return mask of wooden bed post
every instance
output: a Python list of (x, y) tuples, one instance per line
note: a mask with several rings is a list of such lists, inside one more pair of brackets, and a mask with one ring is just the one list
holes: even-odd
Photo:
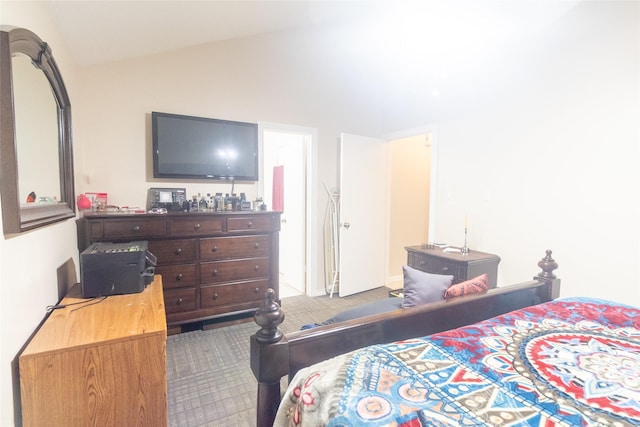
[(275, 291), (269, 288), (265, 294), (265, 302), (256, 312), (254, 320), (261, 328), (257, 333), (251, 336), (250, 341), (251, 368), (258, 382), (256, 415), (258, 427), (272, 427), (279, 404), (281, 396), (280, 382), (282, 377), (288, 374), (288, 344), (278, 326), (284, 321), (284, 314), (276, 300)]
[(538, 265), (542, 270), (538, 275), (533, 278), (536, 280), (541, 280), (546, 282), (550, 284), (550, 292), (548, 296), (548, 300), (553, 300), (559, 298), (560, 286), (560, 280), (558, 280), (553, 271), (558, 268), (558, 263), (551, 257), (552, 251), (550, 250), (546, 250), (546, 255), (543, 259), (538, 262)]

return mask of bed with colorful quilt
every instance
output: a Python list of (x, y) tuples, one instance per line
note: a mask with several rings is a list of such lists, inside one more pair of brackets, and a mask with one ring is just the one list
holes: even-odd
[[(261, 327), (250, 339), (250, 365), (257, 382), (256, 420), (258, 427), (289, 425), (470, 425), (495, 424), (483, 416), (523, 416), (527, 409), (538, 412), (554, 405), (569, 413), (569, 390), (551, 395), (551, 388), (535, 391), (544, 378), (516, 370), (531, 363), (519, 353), (520, 342), (538, 344), (542, 341), (524, 336), (525, 325), (538, 325), (538, 333), (570, 317), (560, 314), (557, 321), (543, 309), (534, 308), (539, 304), (557, 300), (560, 290), (560, 281), (553, 272), (558, 266), (548, 249), (545, 257), (536, 263), (541, 271), (530, 280), (440, 301), (283, 334), (278, 327), (285, 317), (273, 290), (268, 290), (263, 304), (256, 312), (255, 321)], [(513, 398), (523, 406), (515, 409), (502, 410), (507, 398)], [(477, 324), (504, 314), (502, 324)], [(521, 356), (512, 367), (508, 366), (512, 350)], [(525, 399), (535, 395), (540, 406), (528, 406)], [(474, 404), (486, 408), (485, 412), (475, 414), (471, 409)], [(508, 343), (508, 335), (516, 333), (521, 341)], [(534, 307), (532, 312), (511, 313), (528, 307)], [(508, 383), (506, 390), (488, 388)], [(494, 374), (488, 372), (491, 367), (500, 368)], [(569, 374), (557, 375), (563, 379), (570, 379)], [(524, 320), (516, 321), (517, 316), (524, 316)], [(289, 386), (283, 397), (282, 388)], [(565, 400), (553, 403), (560, 396)], [(490, 345), (482, 351), (481, 344)], [(462, 327), (469, 328), (464, 336)], [(533, 313), (545, 314), (534, 318)], [(464, 400), (453, 399), (466, 395)], [(553, 420), (565, 415), (561, 412)]]
[(282, 400), (274, 425), (281, 426), (441, 426), (640, 426), (640, 309), (595, 299), (572, 298), (557, 300), (515, 311), (464, 327), (424, 337), (371, 346), (342, 355), (300, 370), (291, 382)]

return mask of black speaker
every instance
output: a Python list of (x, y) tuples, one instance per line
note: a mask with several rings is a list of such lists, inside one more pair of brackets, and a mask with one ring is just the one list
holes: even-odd
[(82, 295), (86, 298), (109, 295), (139, 293), (143, 291), (148, 284), (152, 282), (157, 259), (148, 249), (148, 241), (135, 241), (127, 243), (98, 242), (91, 245), (80, 254), (81, 285)]

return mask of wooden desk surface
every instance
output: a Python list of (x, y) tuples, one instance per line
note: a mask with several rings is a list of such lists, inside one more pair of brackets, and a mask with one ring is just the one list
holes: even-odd
[[(96, 343), (138, 338), (142, 335), (166, 334), (166, 325), (161, 276), (156, 275), (153, 282), (147, 286), (143, 292), (135, 294), (112, 295), (101, 301), (102, 296), (92, 300), (82, 298), (80, 286), (74, 286), (59, 304), (69, 306), (54, 310), (22, 353), (21, 358), (66, 349), (97, 345)], [(79, 302), (83, 304), (68, 305)]]

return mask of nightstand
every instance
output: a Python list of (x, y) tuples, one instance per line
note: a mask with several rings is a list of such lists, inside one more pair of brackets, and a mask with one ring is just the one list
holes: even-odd
[(439, 248), (428, 249), (421, 246), (409, 246), (405, 248), (408, 255), (407, 265), (411, 267), (422, 271), (434, 274), (446, 274), (454, 276), (453, 284), (462, 282), (473, 278), (484, 273), (488, 274), (489, 284), (489, 288), (495, 288), (497, 283), (497, 271), (500, 257), (494, 254), (487, 253), (471, 250), (466, 254), (455, 252), (446, 252)]
[(82, 298), (80, 284), (72, 287), (57, 309), (50, 314), (36, 332), (19, 357), (20, 384), (23, 426), (71, 426), (108, 425), (167, 426), (166, 338), (167, 334), (161, 277), (157, 274), (152, 282), (140, 293), (111, 296), (94, 300)]

